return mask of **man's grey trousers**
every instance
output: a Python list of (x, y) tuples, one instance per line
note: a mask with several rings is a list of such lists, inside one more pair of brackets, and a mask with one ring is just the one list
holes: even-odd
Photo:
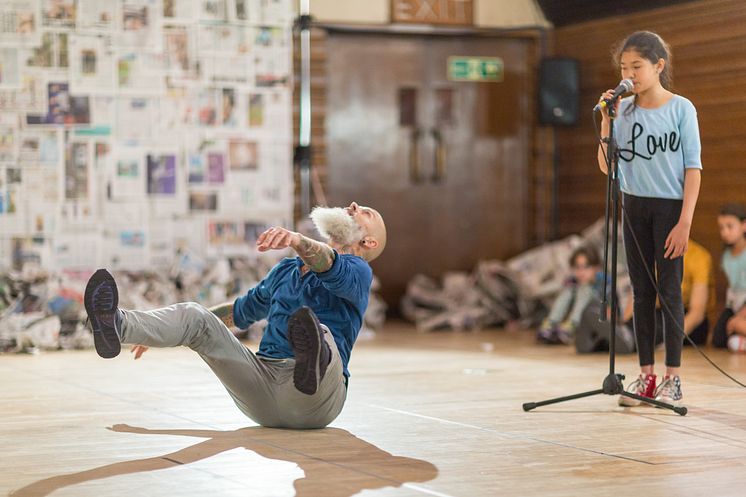
[(186, 346), (197, 352), (212, 370), (225, 387), (235, 403), (244, 414), (257, 423), (266, 427), (303, 429), (322, 428), (334, 420), (342, 410), (346, 397), (346, 388), (340, 356), (332, 335), (324, 325), (324, 336), (331, 350), (331, 361), (315, 395), (306, 395), (296, 389), (293, 382), (294, 358), (278, 359), (258, 357), (240, 342), (217, 316), (199, 304), (193, 303), (181, 303), (151, 311), (134, 311), (124, 310), (120, 332), (123, 343), (159, 347)]

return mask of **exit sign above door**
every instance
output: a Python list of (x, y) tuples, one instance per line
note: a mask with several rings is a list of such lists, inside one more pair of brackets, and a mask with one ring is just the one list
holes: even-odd
[(480, 57), (450, 56), (447, 60), (447, 65), (448, 79), (452, 81), (491, 82), (502, 82), (504, 77), (504, 68), (503, 59), (496, 57)]
[(392, 22), (404, 23), (473, 26), (473, 0), (391, 0), (391, 16)]

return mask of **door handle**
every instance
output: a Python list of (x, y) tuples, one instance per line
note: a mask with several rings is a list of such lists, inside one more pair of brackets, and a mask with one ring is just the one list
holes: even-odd
[(431, 180), (434, 182), (438, 183), (445, 180), (447, 153), (446, 146), (441, 131), (437, 128), (432, 128), (430, 132), (435, 142), (434, 168)]
[(411, 130), (410, 139), (409, 162), (409, 167), (410, 181), (415, 184), (423, 182), (422, 181), (420, 166), (419, 140), (421, 135), (421, 131), (419, 127), (415, 127)]

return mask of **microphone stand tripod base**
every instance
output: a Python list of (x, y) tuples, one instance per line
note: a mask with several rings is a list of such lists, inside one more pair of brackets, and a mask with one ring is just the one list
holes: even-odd
[(682, 406), (676, 406), (647, 397), (640, 396), (626, 391), (624, 391), (622, 381), (625, 377), (621, 374), (609, 374), (604, 380), (602, 389), (589, 391), (564, 397), (560, 397), (539, 402), (529, 402), (522, 405), (523, 410), (527, 412), (539, 407), (552, 404), (601, 394), (612, 395), (622, 395), (654, 406), (671, 410), (682, 416), (687, 415), (687, 408)]
[(624, 380), (625, 376), (620, 374), (610, 374), (603, 380), (603, 393), (609, 395), (614, 395), (621, 394), (624, 390), (622, 380)]

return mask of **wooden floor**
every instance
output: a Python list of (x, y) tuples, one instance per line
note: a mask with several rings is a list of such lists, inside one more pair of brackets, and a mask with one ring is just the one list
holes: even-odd
[[(685, 417), (654, 408), (619, 409), (613, 397), (602, 395), (522, 412), (522, 403), (599, 388), (608, 370), (607, 355), (576, 356), (572, 349), (535, 346), (529, 333), (493, 330), (476, 333), (420, 334), (403, 325), (392, 325), (372, 339), (360, 340), (353, 354), (349, 398), (342, 414), (329, 429), (303, 432), (255, 427), (243, 417), (205, 365), (188, 349), (151, 350), (137, 363), (126, 353), (110, 362), (98, 358), (93, 351), (0, 356), (0, 495), (31, 496), (284, 496), (315, 497), (380, 496), (673, 496), (743, 496), (746, 482), (746, 391), (723, 377), (689, 349), (684, 354), (684, 394), (690, 413)], [(746, 357), (712, 350), (711, 357), (724, 368), (746, 381)], [(622, 356), (616, 371), (635, 375), (636, 357)]]

